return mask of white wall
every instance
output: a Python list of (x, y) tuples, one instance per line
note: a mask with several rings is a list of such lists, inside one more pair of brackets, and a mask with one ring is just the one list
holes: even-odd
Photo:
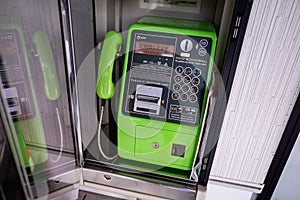
[(234, 80), (229, 100), (211, 173), (211, 178), (215, 180), (220, 180), (247, 186), (263, 187), (263, 183), (292, 109), (299, 92), (300, 82), (300, 0), (254, 0), (252, 9)]

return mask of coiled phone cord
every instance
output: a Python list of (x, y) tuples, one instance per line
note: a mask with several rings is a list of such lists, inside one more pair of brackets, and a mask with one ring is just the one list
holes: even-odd
[(112, 160), (118, 157), (116, 156), (118, 155), (115, 155), (112, 157), (106, 155), (103, 150), (101, 146), (101, 129), (103, 117), (104, 109), (104, 103), (102, 103), (100, 113), (100, 117), (98, 127), (97, 133), (98, 139), (98, 148), (100, 153), (104, 158), (108, 160)]
[(58, 157), (54, 160), (50, 159), (52, 163), (53, 162), (55, 163), (59, 161), (62, 155), (63, 149), (63, 142), (64, 144), (63, 133), (61, 119), (60, 117), (58, 108), (56, 106), (56, 113), (59, 127), (60, 139), (60, 151)]

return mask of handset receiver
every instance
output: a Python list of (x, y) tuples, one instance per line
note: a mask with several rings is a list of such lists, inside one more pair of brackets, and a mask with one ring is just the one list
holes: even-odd
[(115, 57), (119, 49), (119, 47), (122, 43), (122, 36), (120, 33), (113, 31), (108, 31), (103, 42), (102, 49), (99, 62), (98, 71), (96, 90), (97, 95), (102, 99), (110, 99), (113, 97), (114, 93), (114, 88), (115, 86), (112, 80), (113, 70), (114, 63)]
[(47, 34), (43, 31), (42, 32), (41, 30), (36, 32), (33, 36), (32, 40), (35, 46), (37, 53), (38, 54), (44, 80), (44, 89), (46, 97), (50, 100), (57, 100), (60, 96), (60, 87), (59, 83), (53, 54), (49, 38)]

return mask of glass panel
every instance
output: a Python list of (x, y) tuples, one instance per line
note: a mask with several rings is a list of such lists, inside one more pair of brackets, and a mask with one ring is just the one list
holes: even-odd
[(23, 168), (21, 178), (25, 177), (28, 188), (29, 187), (33, 189), (28, 192), (31, 197), (39, 197), (79, 180), (73, 180), (67, 183), (57, 183), (54, 188), (52, 182), (61, 174), (76, 168), (74, 152), (74, 141), (72, 131), (66, 72), (67, 72), (62, 31), (60, 6), (59, 1), (48, 1), (32, 0), (28, 1), (18, 0), (8, 1), (1, 1), (0, 14), (0, 57), (1, 93), (4, 104), (0, 110), (5, 110), (7, 122), (10, 127), (8, 134), (15, 154), (19, 160), (16, 166)]

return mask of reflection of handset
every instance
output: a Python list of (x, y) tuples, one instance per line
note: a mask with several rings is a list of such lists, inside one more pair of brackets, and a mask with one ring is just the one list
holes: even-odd
[(32, 39), (37, 51), (39, 58), (42, 70), (44, 81), (44, 90), (46, 95), (49, 100), (56, 100), (59, 98), (60, 94), (60, 90), (59, 83), (55, 66), (55, 63), (51, 47), (50, 41), (48, 36), (45, 32), (41, 31), (37, 31), (34, 35)]
[[(60, 86), (58, 77), (56, 69), (54, 57), (53, 55), (49, 37), (48, 37), (47, 33), (43, 32), (42, 30), (38, 31), (34, 34), (32, 39), (36, 49), (39, 59), (41, 67), (44, 80), (44, 91), (47, 98), (53, 102), (59, 99), (60, 95)], [(58, 125), (60, 137), (60, 149), (59, 154), (55, 160), (49, 159), (53, 162), (56, 162), (60, 160), (62, 154), (63, 148), (64, 139), (63, 134), (62, 124), (60, 116), (58, 107), (56, 107), (55, 112), (56, 110), (56, 114)]]
[[(9, 111), (13, 119), (18, 141), (15, 141), (16, 148), (19, 147), (23, 158), (18, 159), (23, 160), (26, 167), (31, 167), (35, 164), (41, 163), (47, 160), (48, 156), (46, 148), (45, 149), (46, 144), (45, 135), (36, 94), (34, 83), (31, 72), (29, 57), (27, 50), (25, 35), (21, 27), (15, 24), (0, 24), (1, 37), (0, 40), (3, 51), (1, 54), (3, 60), (1, 70), (2, 81), (5, 95), (9, 104)], [(42, 147), (34, 150), (32, 149), (28, 149), (28, 143)], [(9, 103), (10, 98), (16, 99), (19, 103)]]

